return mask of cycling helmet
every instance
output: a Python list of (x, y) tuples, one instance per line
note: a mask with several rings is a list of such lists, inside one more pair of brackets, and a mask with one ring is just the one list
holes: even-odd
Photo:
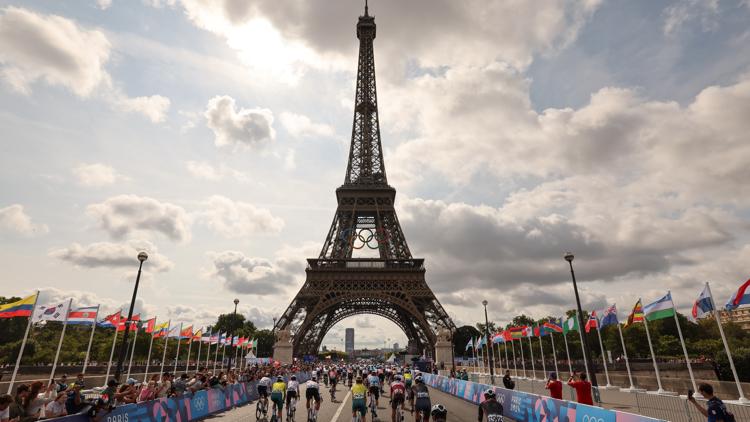
[(441, 404), (437, 404), (432, 407), (430, 414), (434, 417), (436, 416), (440, 416), (445, 417), (447, 414), (447, 409)]
[(277, 376), (277, 381), (283, 381), (283, 377), (281, 376)]
[(487, 389), (484, 394), (485, 399), (492, 399), (496, 397), (495, 391), (492, 389)]
[(401, 375), (396, 375), (394, 378), (395, 380), (400, 382), (401, 380), (402, 382), (402, 378)]
[(423, 379), (421, 375), (419, 375), (415, 377), (415, 381), (418, 383), (422, 383), (423, 381)]
[(291, 380), (296, 380), (296, 375), (292, 375), (291, 378)]
[(318, 381), (317, 380), (317, 377), (313, 376), (312, 378), (311, 376), (311, 380), (314, 382)]

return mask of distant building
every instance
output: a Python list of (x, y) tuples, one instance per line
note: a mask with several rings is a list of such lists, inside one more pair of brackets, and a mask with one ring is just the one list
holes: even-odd
[(354, 329), (352, 328), (346, 328), (345, 331), (345, 352), (350, 355), (354, 353)]
[(750, 308), (742, 308), (731, 311), (720, 311), (720, 314), (722, 322), (727, 322), (731, 321), (739, 325), (743, 330), (750, 331)]
[(399, 345), (397, 342), (393, 344), (393, 351), (395, 352), (399, 351)]

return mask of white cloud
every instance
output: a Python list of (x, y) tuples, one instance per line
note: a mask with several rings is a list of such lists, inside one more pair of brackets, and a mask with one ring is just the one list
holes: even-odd
[(102, 203), (89, 205), (86, 212), (96, 219), (99, 227), (107, 232), (113, 238), (120, 239), (133, 233), (159, 233), (174, 241), (182, 242), (190, 240), (191, 235), (189, 227), (190, 223), (187, 213), (182, 207), (169, 203), (159, 201), (155, 199), (133, 195), (120, 195), (107, 199)]
[(253, 109), (236, 108), (234, 99), (228, 96), (217, 96), (209, 100), (205, 114), (208, 126), (214, 133), (215, 137), (214, 142), (217, 147), (231, 147), (236, 150), (240, 147), (259, 148), (275, 140), (275, 131), (273, 127), (273, 115), (270, 110), (257, 108)]
[(72, 171), (73, 173), (81, 185), (91, 187), (100, 187), (114, 184), (119, 181), (126, 181), (128, 178), (116, 172), (114, 168), (108, 165), (99, 163), (84, 164), (77, 165)]
[[(73, 290), (61, 290), (55, 287), (40, 287), (39, 303), (59, 303), (72, 298), (74, 308), (87, 306), (93, 306), (100, 305), (100, 309), (97, 317), (100, 320), (106, 316), (116, 312), (119, 308), (126, 317), (130, 305), (130, 301), (124, 302), (98, 295), (89, 291)], [(134, 314), (141, 314), (141, 318), (154, 316), (158, 307), (146, 303), (143, 299), (138, 297), (134, 305)]]
[(705, 32), (715, 30), (718, 26), (719, 4), (719, 0), (684, 0), (668, 6), (664, 11), (665, 18), (664, 20), (663, 31), (665, 35), (672, 35), (681, 29), (683, 25), (694, 20), (699, 20), (703, 31)]
[[(71, 19), (56, 15), (42, 15), (26, 9), (8, 6), (0, 11), (0, 76), (17, 92), (29, 95), (33, 84), (41, 80), (50, 85), (64, 86), (78, 96), (84, 98), (96, 95), (116, 108), (124, 111), (141, 113), (154, 122), (163, 122), (170, 100), (160, 95), (130, 98), (115, 85), (105, 67), (111, 55), (111, 44), (102, 30), (83, 28)], [(100, 7), (107, 2), (99, 2)]]
[(307, 137), (318, 138), (331, 137), (335, 135), (335, 129), (331, 126), (326, 124), (314, 122), (307, 116), (288, 112), (282, 112), (280, 115), (280, 121), (288, 133), (296, 138)]
[(132, 269), (138, 266), (137, 254), (142, 251), (146, 251), (149, 255), (144, 264), (145, 271), (163, 272), (171, 269), (174, 265), (168, 258), (158, 252), (156, 246), (150, 242), (142, 240), (130, 240), (123, 243), (98, 242), (83, 246), (75, 242), (67, 247), (54, 250), (49, 253), (50, 256), (78, 267), (89, 268), (121, 268)]
[(44, 224), (34, 223), (29, 215), (25, 211), (23, 206), (19, 204), (13, 204), (0, 209), (0, 229), (7, 231), (12, 232), (26, 236), (33, 236), (45, 234), (49, 232), (48, 226)]
[(206, 180), (215, 182), (227, 179), (228, 178), (232, 178), (241, 183), (251, 183), (251, 178), (247, 173), (234, 169), (222, 163), (217, 166), (214, 166), (207, 162), (191, 161), (187, 161), (185, 164), (188, 171), (192, 176), (198, 179)]
[(226, 197), (215, 195), (203, 203), (204, 210), (199, 213), (199, 220), (203, 222), (211, 229), (223, 236), (229, 238), (246, 237), (259, 234), (277, 234), (285, 227), (283, 219), (273, 216), (269, 210), (256, 207), (249, 203), (234, 201)]
[(113, 0), (96, 0), (97, 5), (101, 10), (105, 10), (111, 7)]

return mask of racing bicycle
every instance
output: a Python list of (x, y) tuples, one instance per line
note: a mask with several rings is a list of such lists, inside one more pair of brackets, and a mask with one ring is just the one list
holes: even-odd
[(294, 422), (294, 417), (296, 410), (296, 397), (293, 397), (289, 399), (289, 404), (287, 408), (287, 421), (290, 422)]
[(268, 400), (269, 399), (261, 397), (256, 406), (256, 418), (257, 420), (266, 419), (267, 414), (268, 410)]

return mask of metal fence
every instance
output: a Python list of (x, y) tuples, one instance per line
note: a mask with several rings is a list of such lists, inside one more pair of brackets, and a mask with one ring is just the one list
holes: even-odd
[[(625, 391), (618, 388), (599, 388), (601, 407), (642, 415), (674, 422), (695, 422), (707, 420), (684, 396), (658, 394), (639, 391), (635, 392)], [(514, 378), (517, 390), (540, 395), (548, 395), (545, 388), (546, 380), (537, 380), (518, 378)], [(750, 422), (750, 406), (733, 402), (724, 402), (728, 410), (734, 414), (737, 421)], [(563, 383), (563, 398), (568, 400), (575, 401), (575, 390)], [(470, 374), (470, 380), (490, 384), (489, 375)], [(706, 399), (697, 399), (702, 407), (706, 408)], [(498, 375), (495, 379), (495, 385), (502, 385), (501, 379)]]

